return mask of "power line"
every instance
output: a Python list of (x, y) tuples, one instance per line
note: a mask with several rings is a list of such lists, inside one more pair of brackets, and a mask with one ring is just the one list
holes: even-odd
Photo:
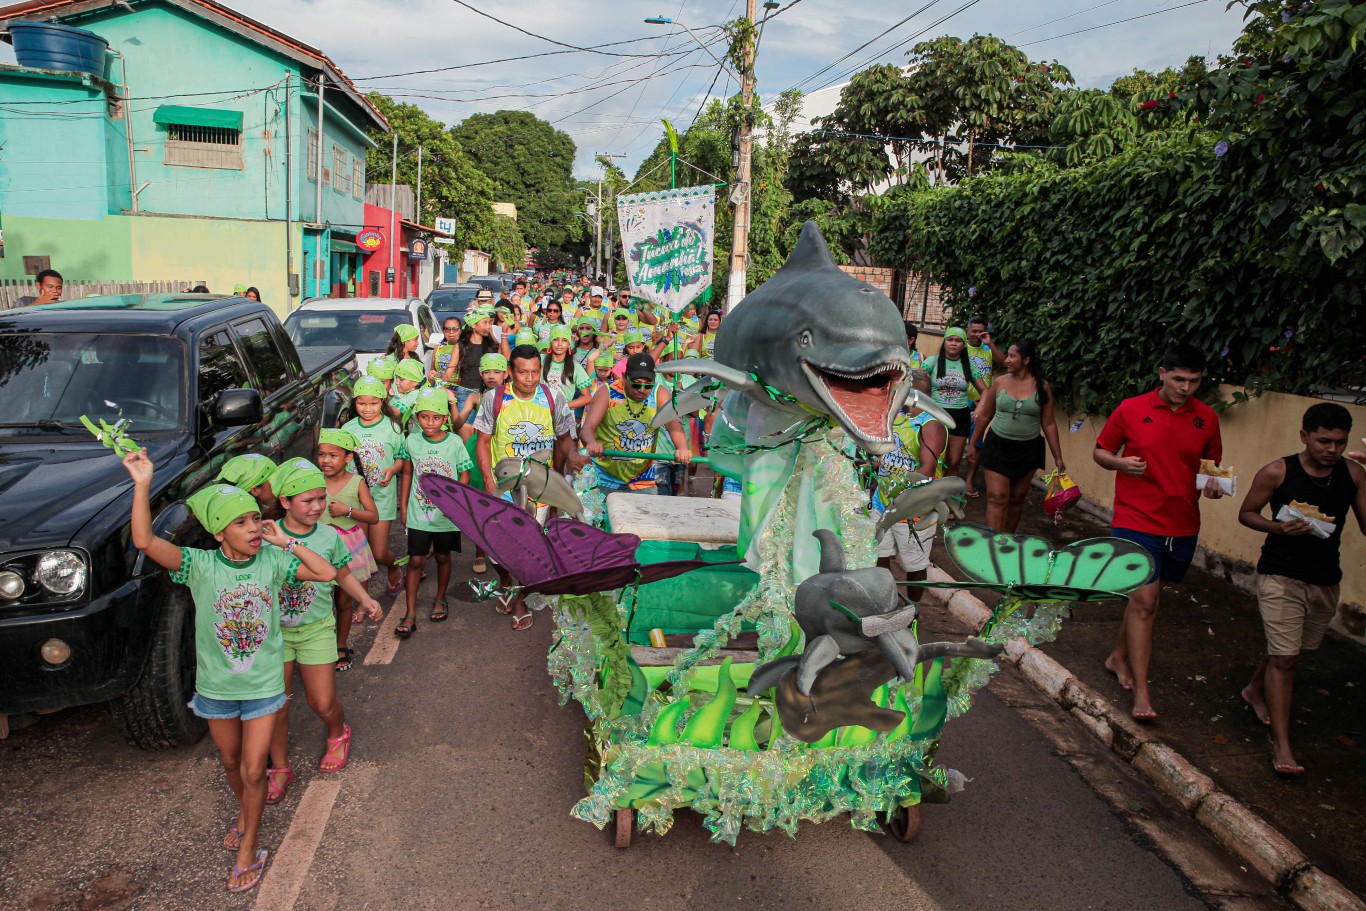
[(927, 10), (936, 4), (940, 0), (931, 0), (912, 13), (854, 49), (794, 85), (789, 87), (786, 91), (800, 88), (856, 54), (878, 40)]
[(1208, 2), (1208, 0), (1193, 0), (1189, 2), (1102, 24), (1017, 45), (1017, 47), (1023, 47), (1106, 28), (1114, 25), (1121, 24)]
[(1082, 10), (1047, 21), (1002, 37), (1002, 41), (1010, 38), (1036, 30), (1052, 24), (1079, 16), (1089, 12), (1121, 2), (1121, 0), (1106, 0), (1106, 2), (1095, 5)]
[(597, 47), (587, 47), (574, 45), (535, 33), (486, 12), (463, 0), (450, 0), (458, 5), (505, 27), (523, 34), (563, 48), (567, 48), (578, 52), (593, 53), (605, 56), (630, 57), (640, 57), (649, 58), (659, 56), (655, 54), (632, 54), (604, 51)]

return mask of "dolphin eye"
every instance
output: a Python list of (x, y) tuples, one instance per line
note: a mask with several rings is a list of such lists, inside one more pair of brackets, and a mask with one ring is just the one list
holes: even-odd
[(810, 330), (803, 330), (798, 337), (798, 342), (799, 346), (805, 348), (811, 346), (813, 339)]

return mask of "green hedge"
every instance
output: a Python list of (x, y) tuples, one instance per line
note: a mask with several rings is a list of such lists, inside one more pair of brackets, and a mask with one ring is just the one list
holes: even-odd
[(1263, 35), (1262, 59), (1240, 59), (1212, 75), (1186, 102), (1203, 106), (1207, 126), (1149, 135), (1137, 146), (1097, 164), (1063, 170), (1036, 160), (1021, 160), (1013, 173), (999, 173), (896, 199), (878, 215), (869, 249), (879, 261), (923, 270), (944, 287), (946, 305), (957, 323), (979, 310), (989, 316), (998, 343), (1030, 338), (1039, 345), (1053, 383), (1090, 413), (1102, 413), (1124, 397), (1152, 387), (1162, 350), (1174, 340), (1195, 343), (1211, 358), (1208, 380), (1300, 393), (1363, 383), (1366, 330), (1362, 293), (1366, 278), (1366, 205), (1366, 78), (1354, 47), (1366, 9), (1347, 0), (1325, 0)]

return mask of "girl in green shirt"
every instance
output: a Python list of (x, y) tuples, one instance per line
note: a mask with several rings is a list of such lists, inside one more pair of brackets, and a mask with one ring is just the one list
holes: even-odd
[[(318, 769), (325, 774), (340, 771), (348, 763), (351, 731), (336, 693), (336, 624), (333, 611), (333, 585), (300, 580), (284, 584), (279, 593), (284, 647), (284, 690), (287, 699), (291, 694), (294, 669), (297, 664), (308, 703), (328, 729), (326, 749)], [(382, 610), (347, 568), (352, 558), (340, 534), (329, 525), (320, 524), (328, 497), (325, 475), (314, 464), (300, 457), (284, 462), (272, 476), (271, 483), (285, 512), (280, 523), (282, 530), (324, 557), (336, 571), (336, 582), (357, 604), (352, 620), (368, 615), (375, 620), (382, 618)], [(271, 765), (266, 803), (273, 804), (283, 799), (294, 774), (288, 758), (288, 705), (280, 709), (270, 748)]]
[(404, 577), (390, 548), (389, 537), (392, 523), (399, 515), (398, 494), (402, 484), (394, 482), (410, 470), (404, 446), (404, 435), (396, 423), (384, 413), (384, 404), (387, 394), (381, 382), (373, 377), (362, 377), (353, 388), (353, 404), (357, 417), (347, 422), (342, 429), (352, 434), (357, 444), (356, 455), (376, 506), (378, 521), (369, 526), (367, 533), (371, 549), (376, 563), (387, 568), (388, 574), (387, 596), (393, 597), (401, 590)]
[(154, 563), (170, 571), (172, 581), (189, 586), (195, 609), (196, 690), (189, 707), (206, 720), (240, 808), (223, 844), (237, 856), (227, 883), (230, 892), (245, 892), (260, 883), (269, 854), (258, 846), (258, 832), (266, 796), (266, 763), (278, 711), (284, 704), (283, 645), (278, 598), (282, 585), (299, 581), (330, 583), (337, 575), (331, 564), (271, 521), (262, 521), (257, 503), (245, 490), (225, 484), (212, 483), (186, 500), (190, 511), (220, 545), (216, 550), (185, 549), (153, 534), (150, 497), (154, 468), (144, 449), (122, 459), (135, 485), (130, 527), (131, 542)]

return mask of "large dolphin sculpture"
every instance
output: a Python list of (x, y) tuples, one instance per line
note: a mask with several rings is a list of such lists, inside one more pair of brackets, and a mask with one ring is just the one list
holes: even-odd
[(756, 544), (775, 515), (789, 481), (800, 475), (799, 505), (795, 511), (803, 530), (790, 542), (792, 578), (797, 583), (816, 570), (820, 554), (806, 530), (817, 527), (845, 530), (851, 520), (823, 493), (831, 479), (818, 477), (811, 459), (812, 448), (787, 445), (800, 439), (812, 442), (838, 427), (845, 439), (829, 442), (842, 451), (847, 443), (874, 456), (886, 453), (896, 444), (891, 424), (909, 396), (915, 395), (915, 404), (952, 428), (953, 420), (936, 404), (909, 384), (911, 362), (900, 312), (889, 297), (838, 269), (815, 222), (807, 222), (787, 262), (726, 317), (716, 335), (713, 358), (666, 362), (657, 368), (662, 373), (693, 374), (703, 378), (675, 394), (672, 408), (661, 409), (653, 421), (657, 426), (700, 406), (710, 384), (719, 383), (730, 390), (721, 402), (708, 444), (708, 456), (716, 472), (744, 481), (738, 546), (751, 569), (760, 566)]
[[(841, 427), (858, 448), (879, 456), (896, 445), (891, 424), (911, 390), (909, 379), (911, 364), (901, 316), (894, 303), (874, 287), (839, 270), (815, 222), (807, 221), (787, 262), (726, 317), (714, 343), (714, 358), (666, 362), (657, 369), (664, 373), (688, 373), (712, 378), (770, 408), (794, 417), (826, 415)], [(952, 427), (952, 420), (932, 402), (917, 402)], [(683, 401), (695, 405), (695, 394)]]

